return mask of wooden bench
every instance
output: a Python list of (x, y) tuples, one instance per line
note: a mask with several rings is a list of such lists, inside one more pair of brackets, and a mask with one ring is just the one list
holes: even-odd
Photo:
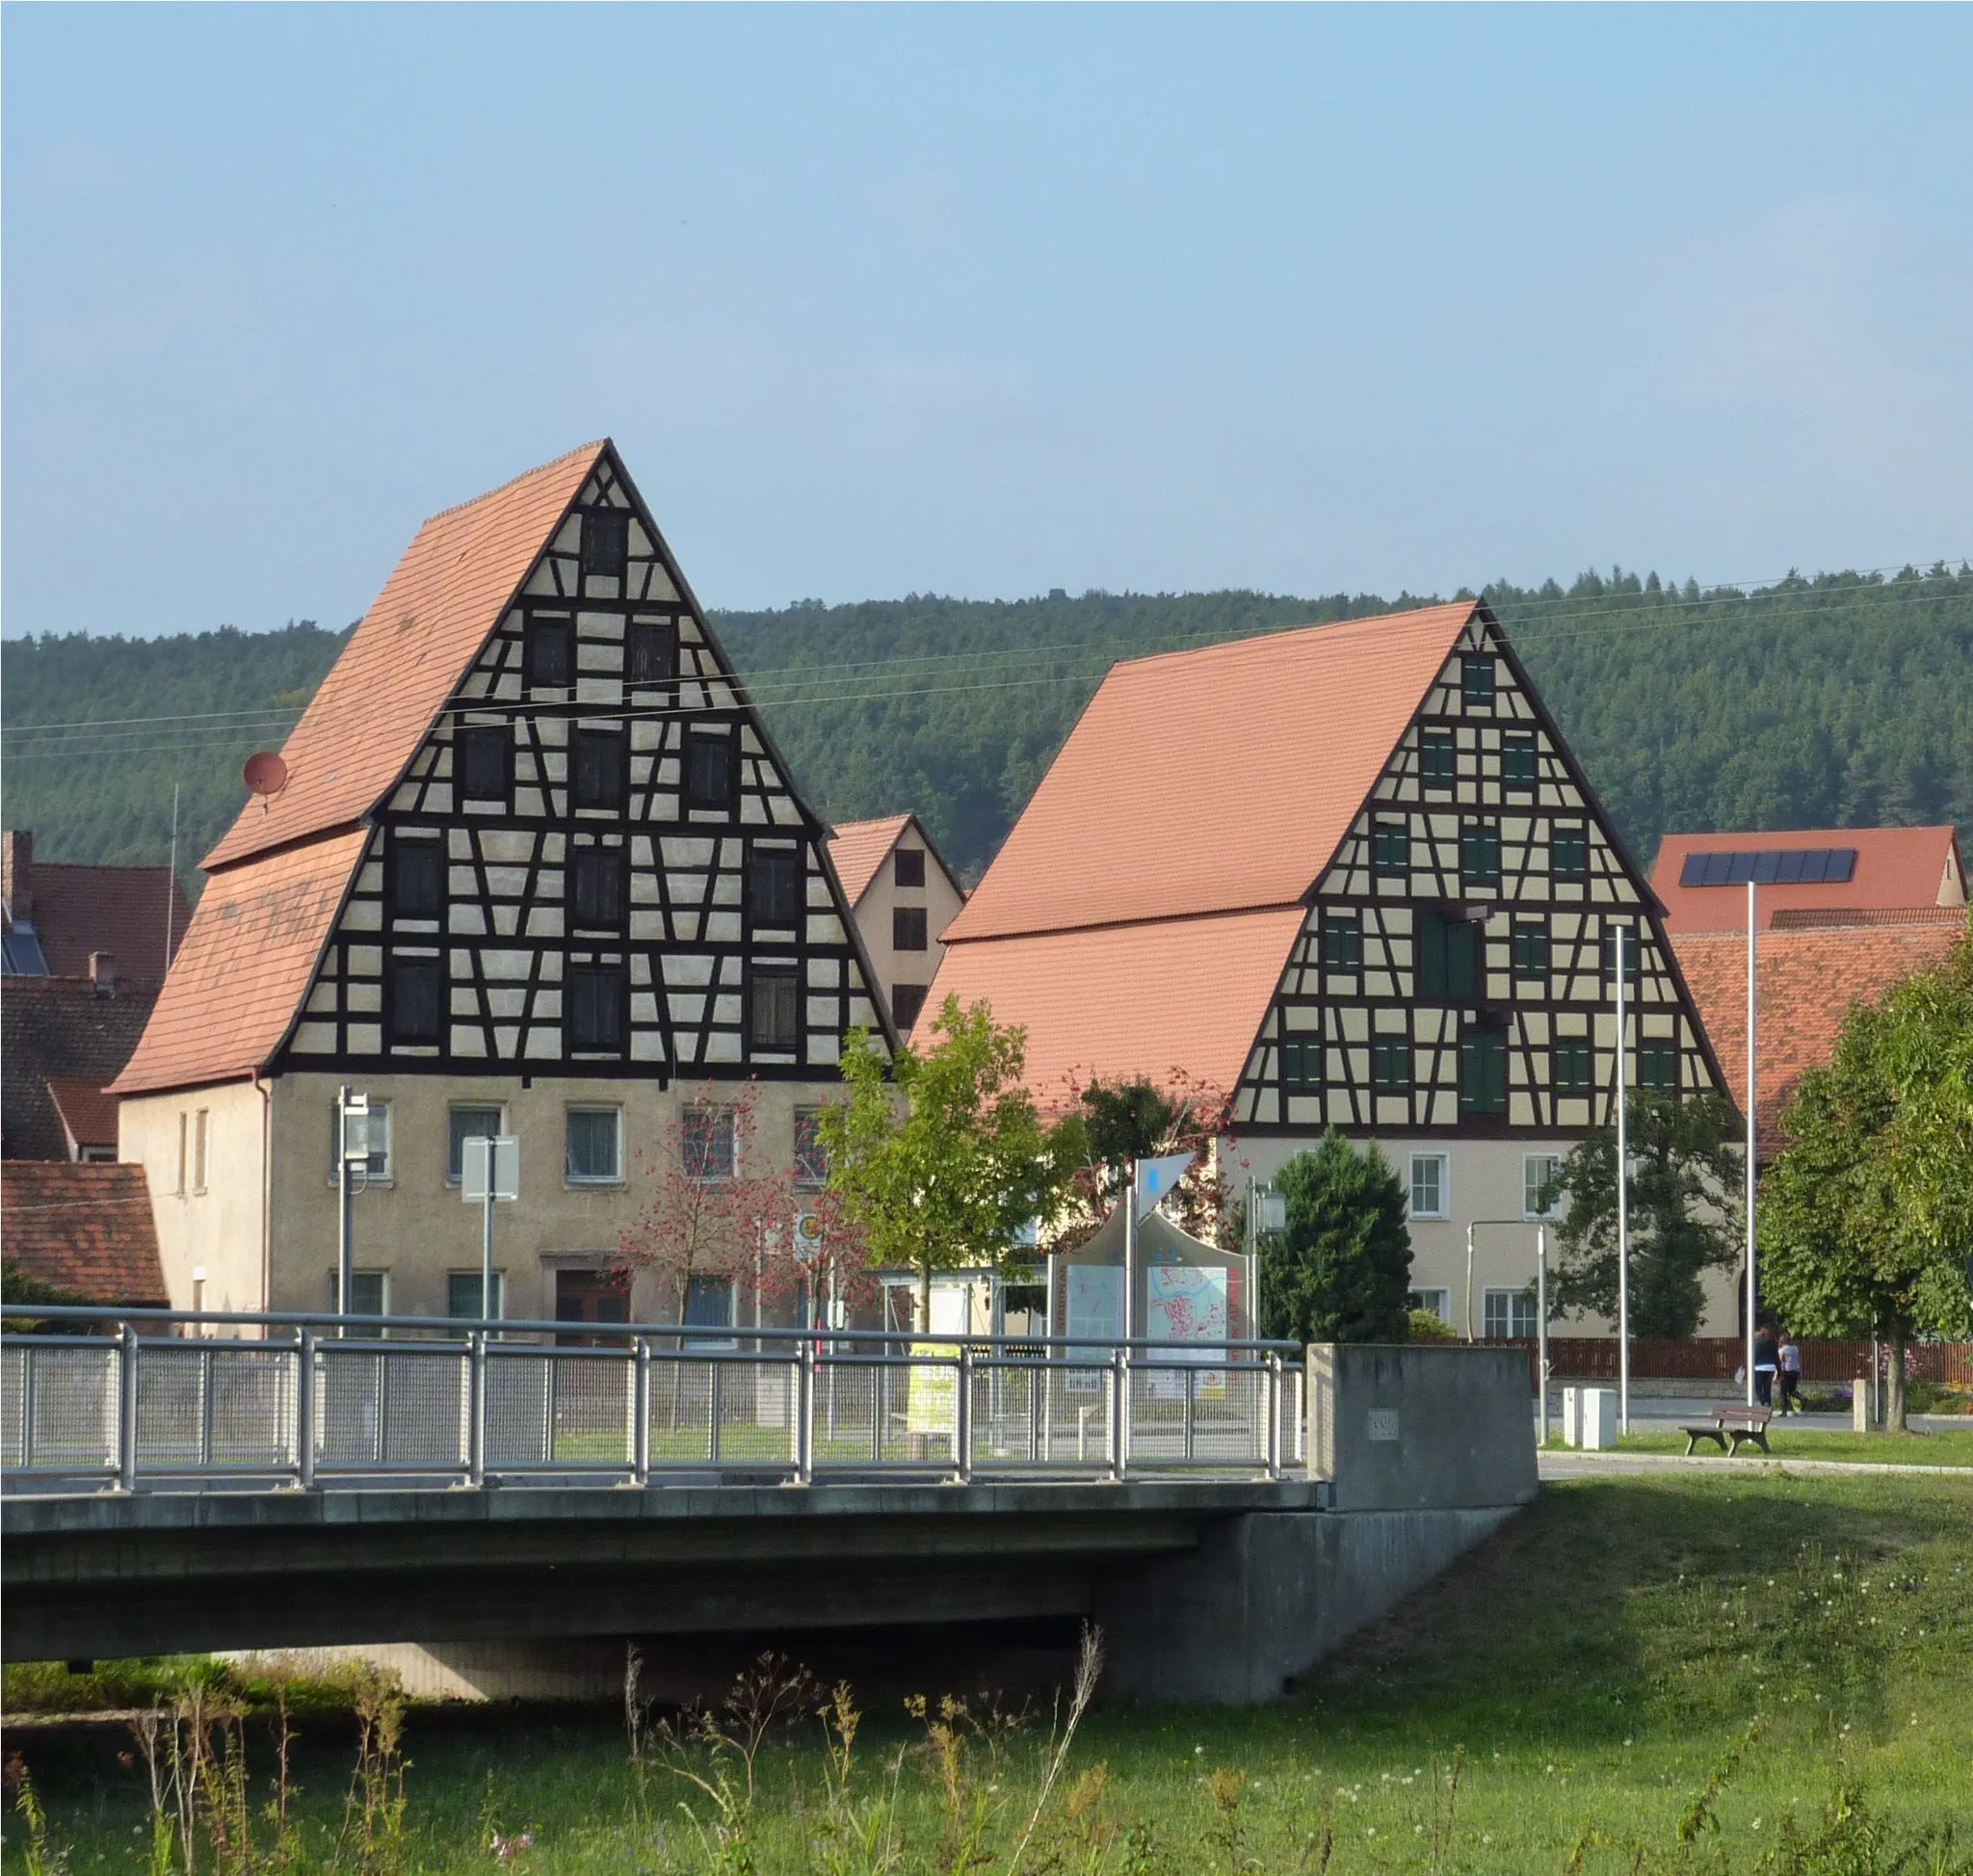
[(1769, 1453), (1767, 1431), (1773, 1409), (1736, 1404), (1721, 1404), (1711, 1408), (1712, 1420), (1705, 1424), (1686, 1424), (1681, 1429), (1688, 1438), (1687, 1456), (1692, 1456), (1701, 1439), (1714, 1440), (1723, 1453), (1736, 1454), (1742, 1443), (1757, 1444), (1763, 1453)]

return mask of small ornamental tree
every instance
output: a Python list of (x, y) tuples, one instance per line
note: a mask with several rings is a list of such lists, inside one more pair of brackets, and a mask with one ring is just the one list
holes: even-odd
[(1758, 1213), (1761, 1294), (1798, 1333), (1837, 1337), (1883, 1336), (1889, 1345), (1886, 1425), (1906, 1427), (1906, 1348), (1919, 1334), (1962, 1335), (1973, 1330), (1973, 938), (1960, 942), (1943, 966), (1899, 985), (1877, 1006), (1853, 1005), (1828, 1068), (1807, 1072), (1779, 1124), (1788, 1143), (1763, 1177)]
[(1263, 1324), (1266, 1334), (1307, 1342), (1403, 1342), (1408, 1337), (1411, 1255), (1404, 1188), (1398, 1175), (1373, 1142), (1360, 1153), (1332, 1127), (1314, 1149), (1298, 1153), (1277, 1174), (1274, 1184), (1285, 1197), (1286, 1227), (1263, 1243)]
[(1147, 1077), (1111, 1083), (1070, 1075), (1065, 1088), (1072, 1105), (1055, 1134), (1063, 1154), (1073, 1162), (1064, 1216), (1056, 1222), (1053, 1249), (1072, 1249), (1099, 1229), (1129, 1181), (1132, 1161), (1190, 1151), (1196, 1156), (1163, 1208), (1171, 1221), (1204, 1242), (1221, 1243), (1232, 1200), (1225, 1170), (1236, 1149), (1226, 1123), (1229, 1104), (1224, 1092), (1174, 1067), (1160, 1085)]
[[(1696, 1334), (1705, 1314), (1704, 1272), (1733, 1266), (1742, 1255), (1742, 1153), (1733, 1146), (1740, 1127), (1731, 1105), (1714, 1094), (1681, 1098), (1672, 1094), (1633, 1091), (1626, 1119), (1631, 1168), (1628, 1192), (1629, 1325), (1636, 1337), (1683, 1339)], [(1566, 1194), (1567, 1207), (1558, 1227), (1559, 1254), (1550, 1289), (1556, 1312), (1596, 1313), (1614, 1322), (1618, 1312), (1617, 1160), (1615, 1128), (1595, 1128), (1572, 1150), (1542, 1196), (1546, 1204)]]
[(919, 1278), (918, 1324), (929, 1323), (931, 1284), (936, 1271), (1000, 1266), (1019, 1243), (1028, 1223), (1053, 1212), (1071, 1170), (1049, 1137), (1022, 1082), (1025, 1032), (996, 1025), (985, 1002), (963, 1010), (951, 995), (930, 1024), (931, 1044), (921, 1050), (907, 1044), (892, 1061), (866, 1030), (852, 1031), (841, 1066), (848, 1098), (818, 1116), (819, 1140), (829, 1158), (829, 1188), (840, 1204), (844, 1227), (856, 1234), (871, 1267), (914, 1270)]

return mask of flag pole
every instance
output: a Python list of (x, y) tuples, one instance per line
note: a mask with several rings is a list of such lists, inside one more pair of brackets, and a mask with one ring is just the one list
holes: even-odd
[(1756, 1202), (1756, 1097), (1757, 1093), (1756, 1038), (1757, 1012), (1756, 975), (1757, 885), (1749, 878), (1747, 887), (1747, 1056), (1745, 1177), (1746, 1248), (1747, 1277), (1746, 1281), (1745, 1351), (1747, 1404), (1752, 1406), (1755, 1400), (1754, 1364), (1757, 1299), (1755, 1209)]

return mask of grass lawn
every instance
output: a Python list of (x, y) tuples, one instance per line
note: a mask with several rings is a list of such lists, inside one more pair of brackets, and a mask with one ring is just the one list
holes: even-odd
[[(1827, 1460), (1887, 1465), (1973, 1466), (1973, 1429), (1895, 1436), (1822, 1430), (1800, 1431), (1782, 1422), (1775, 1422), (1768, 1432), (1773, 1459)], [(1618, 1442), (1620, 1451), (1684, 1454), (1687, 1437), (1681, 1432), (1633, 1432)], [(1709, 1440), (1699, 1442), (1696, 1457), (1723, 1458), (1718, 1447)], [(1761, 1458), (1758, 1448), (1743, 1444), (1738, 1457)], [(1551, 1450), (1568, 1450), (1552, 1439)]]
[[(1865, 1851), (1783, 1866), (1851, 1876), (1973, 1867), (1973, 1478), (1739, 1474), (1718, 1467), (1581, 1479), (1544, 1489), (1539, 1505), (1315, 1674), (1304, 1696), (1267, 1710), (1095, 1709), (1084, 1722), (1027, 1870), (1092, 1871), (1563, 1871), (1587, 1829), (1604, 1834), (1580, 1868), (1754, 1871), (1789, 1815), (1813, 1823), (1837, 1778), (1856, 1778), (1890, 1836), (1959, 1821), (1958, 1848), (1907, 1865)], [(613, 1718), (487, 1710), (467, 1718), (413, 1708), (408, 1722), (408, 1839), (397, 1863), (370, 1861), (365, 1876), (494, 1869), (488, 1832), (530, 1834), (517, 1866), (545, 1875), (698, 1869), (934, 1871), (961, 1867), (927, 1729), (893, 1709), (865, 1718), (847, 1806), (829, 1807), (817, 1722), (762, 1754), (750, 1840), (721, 1863), (677, 1806), (690, 1800), (703, 1825), (712, 1808), (693, 1786), (659, 1772), (641, 1810)], [(127, 1734), (14, 1731), (73, 1876), (143, 1867), (148, 1840), (142, 1768), (118, 1763)], [(998, 1746), (961, 1721), (952, 1786), (960, 1818), (982, 1820), (984, 1869), (1002, 1870), (1031, 1810), (1046, 1722)], [(351, 1770), (348, 1722), (309, 1718), (297, 1760), (303, 1867), (329, 1860)], [(1673, 1862), (1679, 1819), (1755, 1722), (1761, 1733), (1717, 1795), (1689, 1861)], [(889, 1817), (899, 1854), (889, 1863), (851, 1855), (850, 1828)], [(7, 1868), (24, 1868), (19, 1823), (10, 1819)], [(60, 1675), (37, 1671), (39, 1698), (61, 1701)], [(1461, 1774), (1448, 1827), (1447, 1776), (1457, 1755)], [(6, 1683), (13, 1704), (31, 1691), (18, 1669)]]

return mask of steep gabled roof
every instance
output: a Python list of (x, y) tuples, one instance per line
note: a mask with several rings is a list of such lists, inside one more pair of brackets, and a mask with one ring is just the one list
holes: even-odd
[(1966, 903), (1964, 873), (1953, 826), (1665, 834), (1652, 872), (1652, 887), (1665, 906), (1669, 932), (1745, 931), (1746, 886), (1682, 886), (1679, 882), (1688, 857), (1695, 854), (1787, 852), (1823, 849), (1853, 849), (1856, 856), (1851, 879), (1834, 883), (1766, 884), (1759, 888), (1757, 902), (1763, 929), (1778, 911), (1900, 911)]
[(118, 984), (135, 989), (157, 989), (166, 976), (168, 929), (174, 948), (190, 921), (185, 896), (166, 865), (105, 865), (35, 860), (31, 862), (32, 926), (52, 977), (87, 978), (92, 952), (109, 953)]
[(850, 906), (854, 909), (873, 881), (885, 857), (914, 817), (908, 813), (889, 817), (841, 824), (832, 829), (829, 842), (829, 852)]
[(384, 798), (427, 735), (608, 445), (606, 441), (585, 445), (479, 498), (433, 516), (424, 524), (282, 748), (288, 782), (271, 802), (251, 801), (202, 863), (209, 870), (224, 868), (289, 843), (355, 823)]
[(0, 991), (0, 1149), (8, 1159), (63, 1160), (68, 1156), (67, 1137), (51, 1090), (51, 1078), (74, 1078), (100, 1090), (113, 1081), (136, 1050), (157, 996), (157, 991), (119, 990), (116, 995), (99, 994), (87, 978), (9, 977)]
[(946, 943), (1297, 904), (1320, 876), (1478, 606), (1465, 601), (1117, 664), (1107, 675), (966, 906), (945, 934)]
[(0, 1232), (7, 1263), (59, 1290), (89, 1300), (141, 1307), (163, 1307), (169, 1303), (145, 1168), (136, 1164), (9, 1161), (0, 1167)]
[(114, 1151), (118, 1142), (118, 1100), (106, 1093), (101, 1081), (92, 1076), (48, 1076), (45, 1085), (59, 1120), (77, 1148), (107, 1148)]
[(252, 1075), (269, 1066), (300, 1011), (316, 964), (370, 835), (359, 827), (230, 866), (213, 876), (199, 903), (142, 1042), (110, 1092), (125, 1096)]

